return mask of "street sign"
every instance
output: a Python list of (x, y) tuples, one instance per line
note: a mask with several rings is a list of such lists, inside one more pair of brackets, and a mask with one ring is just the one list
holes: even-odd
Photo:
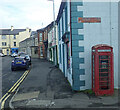
[(79, 17), (78, 19), (78, 23), (101, 23), (101, 18), (99, 17), (86, 17), (82, 18), (84, 17)]

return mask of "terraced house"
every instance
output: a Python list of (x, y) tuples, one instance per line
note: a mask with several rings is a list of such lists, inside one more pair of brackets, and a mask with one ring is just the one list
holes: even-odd
[[(54, 28), (54, 23), (53, 22), (49, 25), (51, 25), (49, 30), (48, 33), (48, 60), (53, 62), (53, 64), (57, 65), (58, 63), (58, 35), (57, 30), (57, 26), (56, 24)], [(54, 29), (55, 29), (55, 30), (54, 31)]]
[(11, 28), (12, 29), (0, 29), (0, 44), (1, 52), (5, 54), (6, 55), (10, 55), (15, 52), (17, 53), (18, 51), (19, 46), (19, 42), (20, 42), (26, 39), (27, 38), (29, 38), (31, 33), (31, 29), (28, 28), (24, 29), (14, 29), (12, 25)]
[(101, 44), (105, 44), (109, 45), (113, 47), (114, 59), (114, 88), (118, 88), (118, 72), (119, 74), (118, 67), (118, 59), (120, 59), (120, 56), (118, 56), (118, 3), (116, 2), (85, 2), (82, 0), (76, 0), (76, 2), (73, 0), (68, 1), (64, 2), (66, 1), (61, 2), (61, 4), (57, 18), (58, 32), (58, 37), (59, 57), (59, 68), (61, 69), (65, 76), (67, 78), (71, 85), (73, 90), (82, 90), (91, 89), (92, 87), (92, 80), (91, 67), (92, 69), (91, 60), (91, 55), (92, 51), (91, 50), (94, 45)]
[(30, 58), (38, 58), (38, 41), (37, 32), (36, 31), (32, 31), (31, 34), (32, 35), (28, 38), (24, 40), (19, 43), (19, 51), (20, 51), (24, 52), (30, 56), (32, 57)]
[(47, 52), (48, 54), (48, 32), (51, 27), (52, 23), (49, 24), (45, 27), (37, 30), (38, 42), (38, 56), (39, 58), (43, 58), (47, 59), (47, 54), (48, 56)]

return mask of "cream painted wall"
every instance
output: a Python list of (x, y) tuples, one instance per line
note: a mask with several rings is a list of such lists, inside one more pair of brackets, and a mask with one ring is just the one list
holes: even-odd
[(20, 32), (19, 35), (19, 42), (24, 41), (22, 40), (26, 40), (25, 39), (30, 37), (31, 32), (29, 32), (29, 29), (26, 29), (26, 31)]
[[(19, 35), (16, 35), (16, 39), (14, 39), (14, 35), (12, 35), (11, 34), (10, 39), (11, 48), (18, 48), (19, 46)], [(16, 46), (14, 46), (14, 42), (16, 42)]]
[[(7, 48), (9, 51), (9, 56), (10, 54), (10, 48), (19, 48), (19, 42), (24, 41), (22, 40), (26, 40), (25, 39), (30, 37), (31, 31), (30, 33), (28, 28), (27, 27), (26, 31), (21, 32), (20, 31), (18, 35), (16, 35), (16, 39), (14, 39), (14, 35), (6, 35), (6, 39), (2, 39), (2, 35), (0, 35), (0, 48), (2, 48), (2, 52), (6, 55), (7, 55)], [(2, 46), (2, 42), (6, 42), (8, 44), (6, 46)], [(16, 42), (16, 46), (14, 46), (14, 42)]]

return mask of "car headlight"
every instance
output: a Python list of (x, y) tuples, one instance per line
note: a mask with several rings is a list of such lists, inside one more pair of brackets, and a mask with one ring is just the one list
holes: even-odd
[(11, 62), (14, 63), (14, 60)]
[(22, 60), (24, 61), (25, 64), (26, 62), (26, 60)]

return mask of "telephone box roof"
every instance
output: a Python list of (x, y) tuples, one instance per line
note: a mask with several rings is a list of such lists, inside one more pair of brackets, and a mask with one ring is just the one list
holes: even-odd
[(107, 48), (112, 48), (112, 47), (106, 44), (100, 44), (93, 46), (92, 49), (99, 49), (102, 48), (100, 49)]

